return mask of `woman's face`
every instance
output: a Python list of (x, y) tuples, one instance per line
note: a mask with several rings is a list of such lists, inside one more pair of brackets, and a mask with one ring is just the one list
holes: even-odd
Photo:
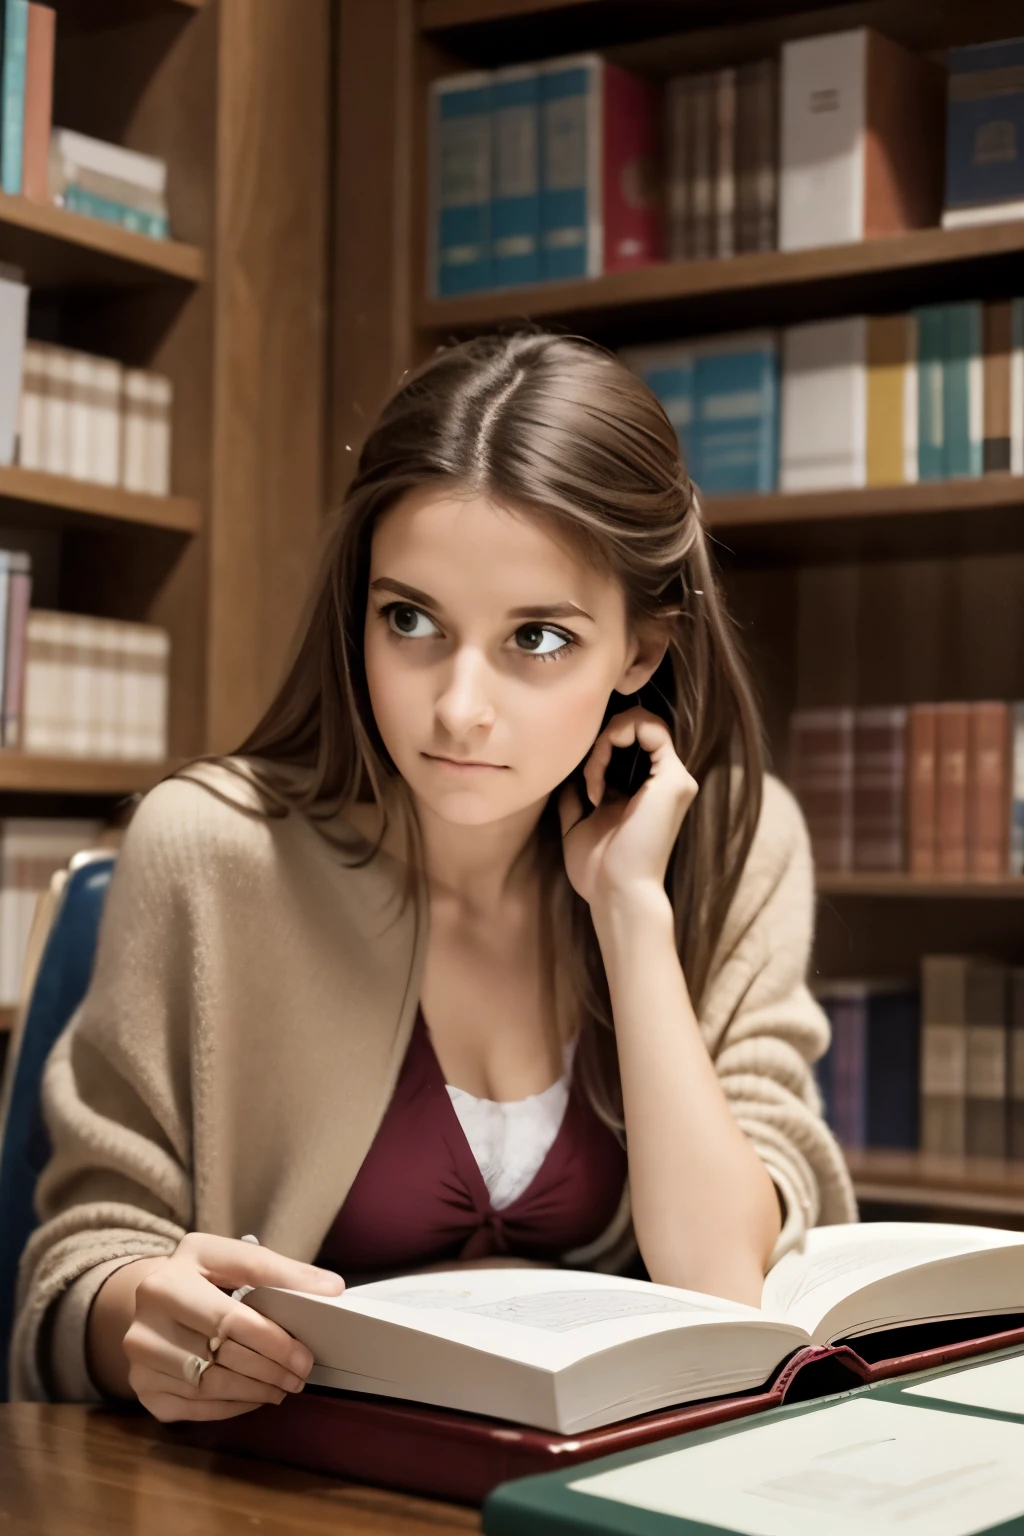
[(378, 523), (373, 536), (365, 637), (365, 665), (374, 716), (389, 754), (417, 800), (445, 821), (481, 826), (540, 804), (590, 751), (611, 693), (636, 691), (652, 674), (665, 648), (653, 635), (645, 647), (628, 629), (623, 591), (616, 580), (589, 567), (535, 518), (499, 509), (486, 500), (428, 489), (407, 494)]

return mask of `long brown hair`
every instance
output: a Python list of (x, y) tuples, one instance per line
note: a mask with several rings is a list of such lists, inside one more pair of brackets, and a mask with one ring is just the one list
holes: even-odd
[[(373, 799), (384, 812), (384, 789), (398, 778), (378, 732), (369, 699), (362, 652), (371, 540), (375, 520), (407, 491), (429, 485), (456, 487), (542, 519), (621, 581), (630, 617), (670, 619), (668, 653), (638, 702), (667, 720), (677, 751), (700, 786), (670, 861), (666, 884), (674, 909), (678, 951), (692, 1000), (698, 1012), (717, 943), (758, 823), (766, 755), (761, 720), (742, 650), (710, 560), (697, 496), (681, 459), (674, 429), (654, 394), (610, 352), (586, 339), (529, 330), (445, 346), (402, 379), (364, 442), (354, 478), (328, 532), (320, 570), (290, 665), (274, 700), (238, 751), (263, 791), (270, 814), (299, 810), (323, 826), (355, 801)], [(602, 960), (587, 905), (574, 894), (564, 872), (554, 794), (538, 826), (552, 965), (559, 954), (583, 1028), (578, 1061), (590, 1099), (609, 1124), (622, 1125), (610, 1005)]]

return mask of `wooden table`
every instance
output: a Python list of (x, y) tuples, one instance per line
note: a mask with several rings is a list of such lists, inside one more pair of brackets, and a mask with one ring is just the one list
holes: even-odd
[(179, 1444), (150, 1417), (79, 1405), (0, 1404), (0, 1531), (5, 1536), (192, 1536), (283, 1536), (287, 1533), (329, 1533), (333, 1536), (453, 1536), (480, 1531), (479, 1511), (352, 1484), (269, 1463), (218, 1455)]

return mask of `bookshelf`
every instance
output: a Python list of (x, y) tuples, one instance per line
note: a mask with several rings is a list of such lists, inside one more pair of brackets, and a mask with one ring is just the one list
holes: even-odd
[[(530, 320), (584, 333), (612, 347), (984, 297), (1019, 294), (1024, 220), (954, 230), (924, 229), (886, 239), (808, 250), (659, 264), (584, 281), (543, 284), (440, 300), (426, 295), (427, 93), (441, 75), (591, 49), (654, 80), (761, 58), (789, 39), (870, 24), (921, 52), (1020, 34), (1019, 9), (1008, 0), (980, 0), (968, 10), (953, 0), (851, 0), (841, 5), (790, 0), (679, 0), (425, 0), (392, 9), (339, 0), (337, 36), (338, 107), (335, 144), (328, 490), (331, 501), (341, 498), (366, 425), (402, 371), (445, 342)], [(1024, 697), (1024, 478), (993, 476), (853, 491), (708, 499), (703, 510), (733, 612), (741, 626), (764, 707), (775, 772), (785, 773), (786, 723), (796, 707)], [(1020, 899), (1024, 882), (821, 875), (813, 975), (819, 981), (855, 974), (914, 974), (924, 953), (978, 949), (1021, 963)], [(1024, 1168), (941, 1164), (907, 1154), (850, 1153), (851, 1168), (864, 1203), (1024, 1222)]]
[[(0, 545), (30, 548), (43, 602), (67, 611), (159, 624), (171, 634), (169, 748), (172, 763), (206, 751), (230, 750), (251, 726), (274, 686), (303, 596), (325, 508), (326, 346), (330, 296), (327, 231), (332, 145), (331, 0), (78, 0), (51, 0), (57, 13), (54, 122), (167, 160), (172, 240), (153, 240), (56, 208), (0, 194), (0, 260), (21, 266), (32, 291), (28, 334), (168, 374), (174, 385), (171, 496), (147, 496), (11, 466), (0, 466)], [(35, 756), (0, 750), (0, 815), (102, 816), (155, 782), (171, 764)], [(0, 1009), (0, 1059), (11, 1014)]]

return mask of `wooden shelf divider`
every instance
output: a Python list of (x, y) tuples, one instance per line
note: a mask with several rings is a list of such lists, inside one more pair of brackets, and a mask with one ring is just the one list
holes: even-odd
[(907, 874), (822, 874), (817, 875), (816, 889), (821, 894), (833, 897), (894, 898), (899, 897), (947, 899), (1024, 899), (1024, 877), (1010, 877), (990, 878), (950, 876), (919, 877)]
[(93, 518), (166, 530), (189, 535), (197, 533), (201, 525), (201, 507), (199, 501), (179, 496), (155, 496), (12, 465), (0, 467), (0, 502), (25, 503), (59, 509), (88, 518)]
[(35, 290), (68, 284), (106, 286), (134, 286), (144, 282), (172, 279), (200, 285), (208, 275), (205, 253), (197, 247), (176, 240), (152, 238), (51, 204), (35, 203), (23, 197), (0, 193), (0, 224), (5, 225), (5, 259), (24, 268), (27, 283)]
[(122, 760), (82, 759), (58, 756), (45, 756), (11, 750), (0, 750), (0, 791), (26, 793), (50, 793), (118, 797), (146, 791), (168, 772), (172, 765), (164, 762), (137, 762)]
[(1024, 1217), (1024, 1162), (950, 1157), (914, 1151), (845, 1148), (844, 1154), (859, 1200), (913, 1206), (924, 1206)]

